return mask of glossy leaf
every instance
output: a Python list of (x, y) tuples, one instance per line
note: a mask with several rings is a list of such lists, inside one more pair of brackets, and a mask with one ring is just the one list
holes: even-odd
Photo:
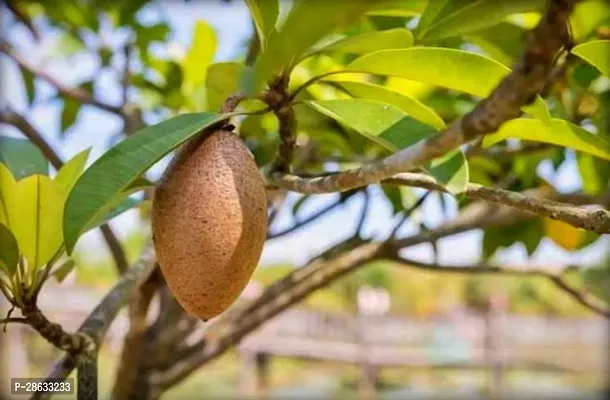
[(376, 3), (369, 0), (345, 0), (323, 1), (297, 0), (293, 4), (290, 11), (283, 24), (278, 30), (278, 34), (271, 37), (268, 41), (267, 48), (261, 53), (254, 66), (252, 73), (245, 76), (243, 81), (244, 91), (249, 95), (254, 95), (274, 76), (283, 70), (290, 69), (293, 65), (308, 49), (325, 36), (335, 30), (346, 26), (356, 21)]
[(509, 68), (496, 61), (476, 53), (453, 49), (433, 47), (413, 47), (408, 49), (390, 50), (381, 51), (362, 56), (348, 65), (348, 70), (364, 72), (373, 74), (394, 76), (429, 83), (481, 97), (487, 96), (498, 83), (510, 72)]
[(48, 164), (41, 151), (28, 140), (24, 139), (4, 136), (0, 136), (0, 161), (6, 165), (14, 177), (18, 180), (33, 174), (41, 174), (46, 175), (48, 172)]
[(354, 97), (382, 101), (397, 107), (412, 117), (439, 130), (446, 128), (444, 121), (433, 110), (412, 97), (393, 91), (382, 86), (368, 83), (345, 81), (337, 81), (337, 83), (351, 95)]
[(574, 149), (606, 159), (610, 161), (610, 142), (606, 139), (599, 135), (595, 135), (576, 125), (561, 119), (552, 119), (550, 127), (537, 119), (515, 119), (504, 123), (497, 132), (486, 136), (483, 141), (483, 146), (488, 147), (498, 142), (508, 138), (520, 139), (553, 144)]
[[(435, 134), (435, 129), (410, 117), (401, 110), (391, 105), (377, 101), (365, 99), (349, 99), (343, 100), (309, 101), (305, 103), (318, 111), (353, 129), (389, 150), (394, 152), (412, 145)], [(455, 194), (463, 191), (468, 181), (468, 172), (465, 157), (450, 153), (448, 155), (427, 165), (429, 173), (444, 183), (449, 184), (448, 190)]]
[(17, 182), (15, 190), (16, 218), (11, 221), (11, 228), (17, 240), (21, 252), (28, 262), (30, 268), (37, 268), (51, 260), (62, 244), (62, 219), (65, 196), (63, 189), (58, 183), (43, 175), (33, 175)]
[(217, 43), (216, 35), (212, 27), (205, 22), (201, 20), (195, 24), (191, 47), (182, 63), (183, 74), (183, 78), (182, 82), (183, 86), (187, 91), (191, 92), (204, 85), (206, 78), (206, 74), (207, 68), (212, 62), (216, 51)]
[(16, 270), (19, 259), (19, 248), (16, 240), (13, 234), (6, 225), (0, 222), (0, 269), (4, 270), (8, 277), (11, 278)]
[(516, 0), (508, 1), (486, 0), (478, 0), (474, 1), (463, 2), (452, 8), (451, 12), (442, 13), (440, 18), (435, 18), (433, 22), (426, 28), (419, 31), (418, 37), (423, 40), (432, 41), (454, 36), (463, 35), (469, 33), (495, 25), (502, 21), (510, 14), (538, 11), (544, 6), (545, 0)]
[(413, 45), (413, 34), (407, 29), (399, 28), (387, 30), (370, 32), (354, 36), (350, 36), (336, 41), (317, 50), (313, 54), (321, 52), (335, 52), (357, 54), (364, 54), (381, 50), (408, 48)]
[[(471, 94), (480, 97), (486, 97), (510, 71), (508, 67), (494, 60), (476, 53), (453, 49), (433, 47), (414, 47), (409, 49), (385, 50), (362, 56), (347, 66), (347, 71), (362, 72), (379, 75), (393, 76), (427, 83)], [(542, 99), (538, 98), (532, 106), (523, 107), (525, 111), (538, 118), (545, 119), (550, 114)]]
[(601, 73), (607, 77), (610, 77), (610, 40), (600, 40), (596, 41), (593, 41), (581, 44), (572, 49), (572, 53), (575, 54), (590, 64), (596, 67)]
[(213, 111), (220, 111), (221, 108), (226, 98), (240, 90), (240, 80), (246, 68), (245, 64), (232, 62), (216, 63), (209, 66), (206, 78), (207, 100), (208, 110)]
[(277, 19), (279, 12), (279, 7), (278, 0), (246, 0), (246, 3), (249, 9), (254, 22), (259, 40), (261, 44), (261, 49), (264, 50), (268, 37), (274, 32)]
[(90, 148), (77, 154), (71, 159), (59, 170), (57, 176), (53, 179), (60, 184), (67, 196), (83, 171), (85, 167), (90, 151)]
[(156, 162), (173, 149), (186, 140), (213, 124), (222, 120), (225, 116), (220, 114), (212, 113), (183, 114), (160, 123), (143, 129), (130, 136), (108, 151), (97, 160), (83, 173), (70, 193), (66, 205), (64, 223), (64, 236), (66, 249), (70, 254), (78, 238), (88, 226), (98, 219), (108, 210), (110, 202), (114, 199)]

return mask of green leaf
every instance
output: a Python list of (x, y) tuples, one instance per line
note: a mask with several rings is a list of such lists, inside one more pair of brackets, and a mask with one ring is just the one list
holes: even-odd
[(427, 41), (433, 41), (449, 37), (458, 36), (466, 34), (498, 24), (511, 14), (538, 11), (544, 6), (545, 0), (516, 0), (508, 1), (486, 0), (473, 1), (462, 2), (449, 13), (443, 13), (441, 18), (437, 18), (425, 29), (420, 30), (418, 37)]
[(71, 159), (59, 170), (57, 176), (53, 179), (60, 184), (67, 196), (78, 179), (78, 178), (82, 173), (85, 167), (90, 151), (90, 149), (86, 149), (76, 155)]
[(77, 54), (86, 50), (86, 47), (82, 40), (75, 34), (67, 31), (63, 31), (56, 39), (53, 45), (47, 48), (50, 54), (56, 57), (61, 58), (65, 58), (73, 56)]
[(96, 228), (108, 222), (114, 218), (129, 210), (138, 207), (145, 201), (140, 198), (127, 197), (129, 194), (122, 193), (118, 202), (113, 204), (107, 212), (94, 222), (87, 226), (86, 231)]
[(467, 36), (469, 40), (480, 47), (486, 53), (491, 57), (505, 65), (512, 65), (522, 52), (523, 44), (523, 38), (526, 31), (522, 28), (509, 22), (503, 22), (491, 27), (473, 32)]
[(551, 125), (547, 125), (540, 121), (535, 119), (515, 119), (509, 121), (502, 125), (498, 131), (485, 137), (483, 141), (483, 147), (488, 147), (505, 139), (510, 138), (526, 140), (552, 144), (567, 147), (610, 160), (610, 142), (601, 136), (593, 134), (576, 125), (561, 119), (551, 119)]
[(336, 52), (356, 54), (364, 54), (381, 50), (408, 48), (413, 45), (413, 35), (408, 29), (401, 28), (364, 33), (359, 35), (347, 37), (334, 42), (319, 49), (309, 55), (323, 52)]
[(353, 97), (382, 101), (397, 107), (412, 117), (439, 130), (446, 129), (444, 121), (430, 108), (420, 102), (413, 97), (398, 93), (382, 86), (368, 83), (345, 81), (336, 81), (330, 77), (328, 78), (335, 82), (348, 92)]
[[(482, 97), (488, 96), (491, 92), (510, 71), (508, 67), (494, 60), (476, 53), (453, 49), (433, 47), (413, 47), (408, 49), (390, 50), (384, 50), (362, 56), (348, 65), (347, 72), (361, 72), (379, 75), (393, 76), (432, 84)], [(543, 99), (537, 99), (533, 105), (523, 107), (525, 111), (536, 117), (545, 120), (549, 114)]]
[(433, 176), (446, 187), (449, 192), (453, 194), (458, 194), (464, 192), (469, 182), (469, 170), (467, 160), (462, 150), (456, 149), (440, 157), (435, 159), (428, 163), (424, 168), (429, 174)]
[(268, 37), (275, 31), (275, 27), (278, 15), (279, 15), (279, 7), (278, 0), (246, 0), (246, 3), (249, 9), (254, 22), (261, 45), (261, 50), (265, 49)]
[(308, 49), (325, 36), (335, 30), (346, 26), (356, 21), (369, 9), (376, 3), (368, 0), (343, 0), (323, 1), (295, 0), (287, 17), (277, 34), (269, 38), (267, 47), (258, 58), (251, 74), (246, 74), (242, 83), (246, 94), (254, 95), (274, 76), (284, 70), (290, 70), (294, 65)]
[(575, 43), (579, 43), (585, 40), (589, 35), (594, 34), (597, 27), (610, 19), (610, 5), (607, 0), (590, 0), (586, 1), (582, 1), (576, 4), (573, 11), (570, 16), (570, 27), (572, 39)]
[(394, 215), (404, 210), (402, 195), (402, 193), (399, 186), (393, 185), (380, 185), (383, 191), (385, 196), (391, 205), (392, 209)]
[(4, 136), (0, 136), (0, 162), (4, 163), (9, 169), (14, 177), (18, 180), (33, 174), (48, 174), (48, 164), (41, 151), (28, 140), (24, 139)]
[(15, 191), (16, 181), (11, 172), (3, 163), (0, 163), (0, 223), (2, 223), (9, 227), (11, 226), (9, 219), (15, 215), (14, 195)]
[(371, 10), (366, 13), (370, 16), (395, 17), (409, 17), (421, 14), (426, 6), (426, 2), (419, 0), (394, 0), (390, 1), (378, 2)]
[[(323, 114), (355, 130), (359, 133), (376, 142), (387, 149), (394, 152), (412, 145), (435, 134), (435, 129), (410, 117), (401, 110), (391, 105), (377, 101), (365, 99), (348, 99), (341, 100), (307, 101), (306, 104)], [(429, 172), (440, 181), (449, 185), (448, 190), (455, 194), (464, 190), (468, 180), (467, 164), (463, 155), (459, 156), (452, 152), (438, 160), (434, 161), (429, 165)]]
[(90, 224), (94, 222), (109, 209), (109, 203), (157, 161), (181, 143), (212, 125), (224, 119), (225, 115), (214, 113), (194, 113), (180, 115), (155, 125), (143, 129), (130, 136), (108, 151), (97, 160), (83, 173), (70, 193), (66, 203), (64, 223), (64, 239), (67, 252), (71, 253), (78, 238)]
[(65, 97), (63, 103), (63, 109), (61, 115), (61, 131), (64, 135), (68, 129), (74, 124), (76, 120), (81, 107), (81, 103), (71, 98)]
[(9, 278), (12, 278), (15, 272), (19, 259), (19, 248), (16, 240), (13, 234), (6, 225), (0, 223), (0, 268), (4, 270)]
[(60, 266), (56, 269), (54, 271), (52, 274), (56, 279), (60, 284), (70, 273), (74, 269), (75, 265), (75, 264), (74, 260), (70, 259), (68, 259)]
[(610, 40), (598, 40), (581, 44), (573, 48), (571, 52), (597, 68), (601, 73), (607, 77), (610, 77)]
[(591, 195), (596, 195), (601, 193), (609, 187), (610, 187), (610, 163), (590, 155), (589, 154), (577, 153), (577, 161), (584, 192)]
[(216, 63), (209, 66), (206, 78), (207, 100), (208, 110), (215, 111), (220, 110), (226, 98), (240, 90), (240, 80), (247, 67), (243, 63), (227, 62), (225, 63)]
[(44, 175), (34, 175), (18, 181), (15, 190), (15, 202), (18, 206), (15, 221), (11, 220), (11, 228), (16, 238), (23, 255), (28, 261), (29, 267), (35, 269), (51, 260), (62, 244), (62, 220), (65, 195), (60, 185)]
[(482, 97), (486, 97), (511, 70), (497, 61), (475, 53), (452, 49), (433, 47), (413, 47), (407, 49), (385, 50), (362, 56), (348, 65), (348, 71), (362, 72), (380, 75), (388, 75), (432, 84)]
[(217, 43), (216, 35), (212, 27), (202, 20), (196, 23), (195, 25), (191, 47), (182, 63), (183, 73), (184, 73), (183, 86), (188, 92), (194, 91), (206, 82), (206, 74), (207, 68), (212, 62), (216, 51)]
[(22, 67), (20, 68), (28, 102), (28, 105), (32, 105), (35, 99), (36, 94), (35, 89), (34, 75), (28, 70)]

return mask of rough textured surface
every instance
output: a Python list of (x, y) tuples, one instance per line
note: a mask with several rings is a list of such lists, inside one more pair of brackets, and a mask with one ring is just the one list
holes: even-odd
[(263, 179), (254, 161), (244, 144), (231, 132), (219, 130), (196, 139), (185, 145), (167, 169), (155, 193), (152, 210), (153, 243), (161, 269), (170, 289), (186, 311), (205, 320), (214, 317), (230, 306), (243, 290), (259, 260), (266, 237), (267, 218), (266, 199)]

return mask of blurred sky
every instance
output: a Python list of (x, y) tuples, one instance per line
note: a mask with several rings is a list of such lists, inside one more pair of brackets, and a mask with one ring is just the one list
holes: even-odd
[[(122, 124), (119, 118), (90, 106), (83, 106), (76, 122), (62, 141), (59, 137), (59, 127), (61, 104), (59, 100), (45, 101), (54, 95), (53, 88), (40, 80), (35, 84), (39, 92), (34, 106), (28, 111), (20, 74), (12, 61), (3, 56), (1, 63), (2, 106), (8, 103), (19, 112), (26, 113), (30, 121), (65, 159), (88, 147), (92, 148), (90, 162), (101, 155), (108, 146), (112, 137), (120, 131)], [(164, 1), (150, 5), (139, 15), (143, 20), (152, 22), (165, 17), (173, 28), (173, 40), (168, 52), (178, 54), (188, 48), (194, 23), (199, 19), (203, 19), (216, 29), (218, 40), (217, 61), (232, 60), (242, 54), (251, 29), (247, 8), (239, 0), (226, 4), (219, 1), (198, 1), (186, 3), (179, 1)], [(268, 243), (263, 253), (262, 264), (288, 262), (300, 265), (325, 248), (351, 235), (355, 227), (362, 201), (362, 197), (354, 197), (345, 205), (307, 228)], [(38, 26), (46, 40), (35, 45), (28, 32), (17, 25), (12, 26), (8, 13), (3, 13), (2, 27), (9, 40), (21, 50), (28, 59), (68, 85), (78, 84), (98, 69), (97, 57), (75, 56), (63, 61), (51, 60), (48, 56), (58, 38), (57, 33), (47, 26)], [(529, 263), (545, 266), (571, 264), (586, 265), (599, 261), (609, 249), (610, 238), (606, 237), (594, 245), (572, 255), (545, 239)], [(455, 264), (473, 262), (479, 258), (482, 232), (472, 232), (445, 238), (439, 242), (439, 261)], [(374, 188), (372, 206), (365, 227), (365, 235), (383, 238), (391, 226), (392, 218), (390, 206), (378, 189)], [(541, 165), (538, 172), (551, 181), (561, 191), (572, 191), (580, 188), (580, 180), (574, 161), (564, 164), (557, 175), (552, 175), (550, 165)], [(450, 214), (443, 216), (438, 198), (428, 199), (419, 216), (430, 228), (442, 224), (445, 218), (453, 218), (457, 213), (456, 202), (445, 194)], [(113, 72), (97, 73), (99, 77), (94, 94), (104, 101), (115, 104), (120, 104), (119, 84)], [(78, 250), (93, 258), (107, 256), (106, 248), (97, 232), (90, 232), (79, 243)], [(114, 220), (112, 224), (123, 238), (135, 229), (140, 229), (135, 212), (129, 212)], [(518, 245), (499, 253), (498, 258), (515, 266), (529, 262), (524, 248)], [(334, 200), (337, 195), (322, 195), (307, 203), (301, 210), (303, 216)], [(429, 261), (432, 253), (429, 245), (421, 245), (408, 250), (409, 257)], [(290, 207), (286, 207), (277, 219), (274, 229), (290, 226), (294, 222), (290, 212)], [(403, 235), (416, 233), (416, 224), (410, 224), (403, 229)], [(123, 58), (118, 54), (112, 61), (118, 71), (122, 68)], [(2, 134), (18, 135), (18, 130), (2, 125)], [(121, 33), (103, 38), (109, 43), (121, 41)], [(152, 170), (152, 177), (158, 176), (165, 163), (161, 163)], [(168, 49), (159, 48), (159, 53), (167, 53)]]

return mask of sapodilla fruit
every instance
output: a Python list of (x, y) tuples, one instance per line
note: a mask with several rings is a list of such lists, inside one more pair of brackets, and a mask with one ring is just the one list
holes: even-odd
[(184, 145), (166, 170), (155, 192), (152, 207), (152, 221), (153, 243), (158, 261), (169, 288), (183, 308), (188, 312), (204, 320), (208, 320), (224, 311), (235, 301), (247, 284), (259, 260), (266, 237), (267, 222), (266, 195), (263, 179), (250, 153), (241, 140), (229, 131), (220, 129), (210, 132), (206, 132)]

